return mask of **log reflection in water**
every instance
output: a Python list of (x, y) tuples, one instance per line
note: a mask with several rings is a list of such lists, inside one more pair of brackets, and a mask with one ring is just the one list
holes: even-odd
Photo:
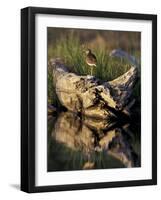
[(132, 137), (128, 133), (128, 125), (120, 126), (122, 127), (117, 127), (116, 124), (109, 123), (107, 120), (98, 120), (85, 117), (82, 119), (75, 114), (70, 112), (64, 112), (59, 115), (56, 121), (53, 129), (51, 135), (52, 139), (56, 141), (57, 143), (62, 144), (74, 151), (80, 151), (86, 159), (81, 169), (88, 169), (95, 168), (95, 163), (91, 156), (97, 152), (103, 152), (107, 156), (111, 156), (122, 163), (124, 167), (137, 167), (140, 165), (138, 157), (127, 138)]

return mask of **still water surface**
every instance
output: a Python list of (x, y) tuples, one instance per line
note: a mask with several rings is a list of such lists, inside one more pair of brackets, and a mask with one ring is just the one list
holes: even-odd
[(56, 117), (49, 116), (48, 121), (48, 161), (47, 165), (48, 167), (48, 171), (58, 171), (90, 169), (98, 169), (119, 168), (136, 167), (140, 167), (140, 159), (141, 161), (140, 149), (141, 143), (140, 138), (140, 126), (135, 124), (131, 122), (125, 123), (121, 123), (104, 120), (93, 119), (85, 117), (80, 117), (73, 113), (69, 112), (62, 112)]

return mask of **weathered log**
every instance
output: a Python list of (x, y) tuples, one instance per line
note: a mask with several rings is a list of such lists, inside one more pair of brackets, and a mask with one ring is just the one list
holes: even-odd
[(53, 70), (53, 82), (56, 93), (61, 104), (67, 108), (70, 111), (78, 113), (79, 112), (85, 115), (92, 117), (101, 118), (105, 119), (112, 115), (113, 116), (117, 116), (118, 113), (130, 115), (130, 109), (135, 101), (132, 97), (132, 92), (136, 82), (138, 74), (138, 69), (136, 66), (132, 66), (126, 73), (112, 81), (107, 82), (103, 82), (95, 77), (91, 76), (80, 76), (75, 74), (68, 71), (66, 66), (62, 62), (60, 59), (51, 59), (49, 63)]

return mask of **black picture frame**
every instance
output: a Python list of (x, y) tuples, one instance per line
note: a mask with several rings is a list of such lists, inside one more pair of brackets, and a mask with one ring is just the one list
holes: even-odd
[[(82, 10), (78, 10), (51, 8), (28, 7), (21, 10), (21, 190), (29, 193), (38, 192), (62, 191), (67, 190), (72, 190), (93, 189), (102, 188), (121, 187), (130, 186), (153, 185), (157, 185), (157, 16), (148, 14), (137, 14), (125, 13), (97, 11)], [(55, 185), (43, 186), (39, 187), (35, 186), (35, 119), (35, 54), (35, 14), (47, 14), (75, 16), (81, 16), (98, 17), (121, 19), (152, 20), (152, 179), (146, 180), (138, 180), (140, 181), (133, 180), (129, 181), (109, 182), (91, 183), (63, 185)]]

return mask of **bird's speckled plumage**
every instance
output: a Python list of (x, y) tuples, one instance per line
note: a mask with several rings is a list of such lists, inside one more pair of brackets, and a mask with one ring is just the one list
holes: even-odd
[(90, 68), (91, 72), (91, 75), (92, 77), (93, 67), (96, 67), (97, 61), (96, 57), (89, 48), (86, 52), (86, 61), (87, 65), (89, 65), (91, 69)]
[(86, 59), (86, 63), (90, 66), (96, 66), (97, 62), (96, 56), (94, 55), (90, 49), (89, 48), (86, 52), (86, 56), (87, 54)]

